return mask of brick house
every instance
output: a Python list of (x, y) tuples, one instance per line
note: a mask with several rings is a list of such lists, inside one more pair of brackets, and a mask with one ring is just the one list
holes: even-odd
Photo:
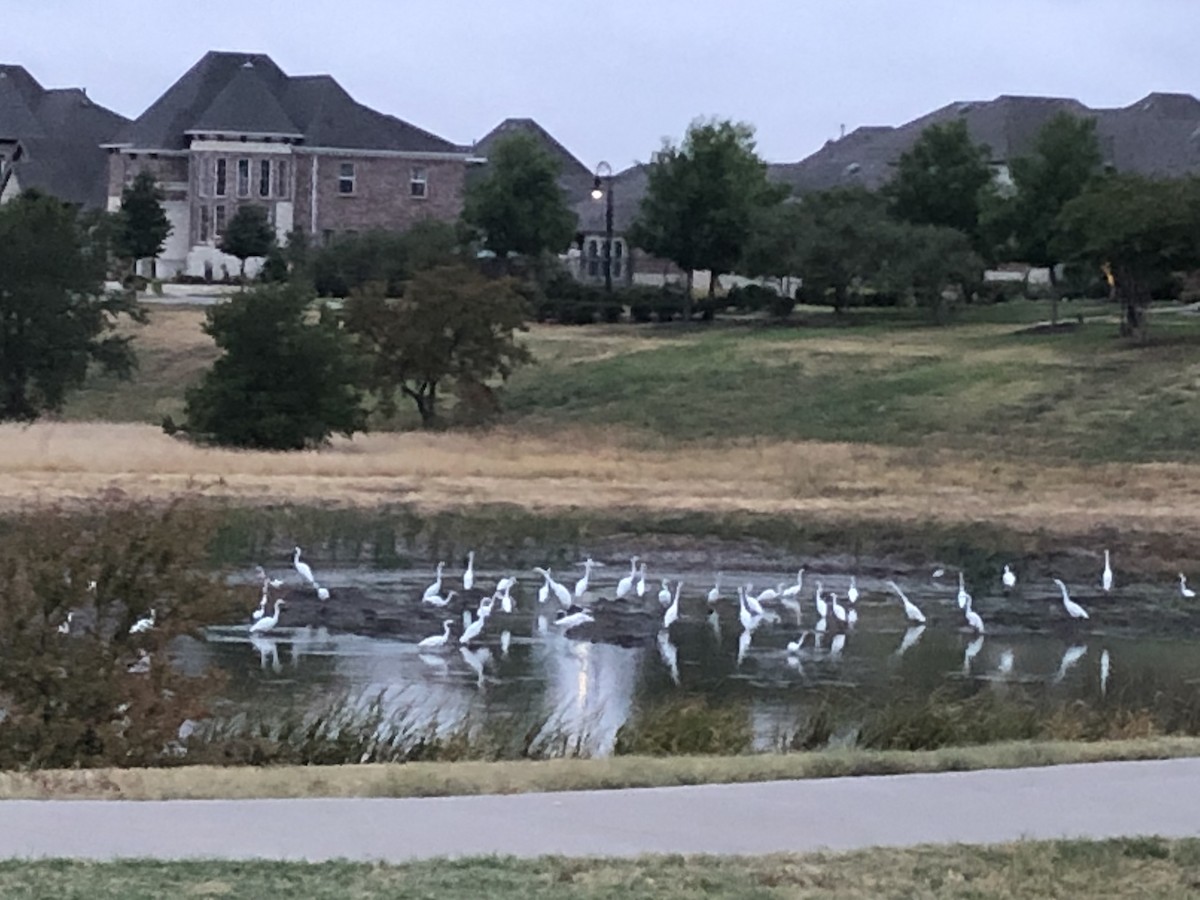
[(129, 122), (125, 117), (94, 103), (81, 88), (46, 89), (22, 66), (0, 64), (0, 203), (9, 200), (26, 189), (34, 188), (83, 208), (104, 208), (107, 179), (107, 160), (100, 144), (113, 138)]
[(403, 230), (422, 218), (456, 219), (470, 151), (403, 121), (359, 104), (329, 75), (289, 76), (263, 54), (209, 52), (109, 144), (107, 202), (109, 209), (118, 208), (122, 189), (142, 170), (153, 172), (166, 194), (165, 208), (174, 229), (157, 264), (158, 275), (220, 276), (237, 270), (237, 261), (216, 249), (226, 223), (243, 203), (264, 206), (281, 242), (295, 228), (317, 242), (328, 242), (333, 236), (380, 228)]

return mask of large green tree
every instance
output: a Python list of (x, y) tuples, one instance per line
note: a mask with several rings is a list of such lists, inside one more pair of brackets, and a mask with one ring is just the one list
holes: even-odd
[(126, 378), (137, 365), (130, 337), (114, 333), (121, 315), (144, 322), (144, 312), (130, 293), (105, 293), (104, 282), (106, 241), (96, 236), (96, 243), (77, 221), (73, 210), (54, 198), (29, 191), (0, 208), (0, 419), (34, 420), (43, 412), (60, 410), (69, 392), (83, 384), (91, 363)]
[(1200, 266), (1200, 179), (1158, 179), (1132, 174), (1116, 174), (1092, 180), (1079, 195), (1065, 204), (1057, 220), (1058, 239), (1051, 245), (1055, 254), (1111, 274), (1116, 295), (1123, 308), (1121, 335), (1142, 336), (1146, 328), (1145, 310), (1151, 300), (1153, 286), (1163, 281), (1173, 272)]
[(754, 130), (749, 124), (726, 121), (694, 121), (680, 146), (667, 142), (647, 168), (647, 189), (629, 236), (632, 243), (657, 256), (672, 261), (687, 273), (688, 285), (685, 298), (685, 319), (691, 319), (692, 272), (697, 269), (710, 270), (710, 295), (714, 291), (718, 276), (732, 271), (743, 258), (754, 231), (754, 223), (764, 209), (780, 204), (788, 192), (786, 187), (767, 181), (767, 166), (755, 151)]
[(529, 351), (515, 339), (518, 332), (524, 330), (529, 313), (528, 303), (511, 279), (489, 279), (461, 263), (422, 270), (406, 283), (400, 298), (388, 298), (377, 288), (356, 294), (346, 303), (345, 327), (358, 338), (371, 363), (370, 384), (384, 409), (390, 412), (398, 395), (413, 401), (425, 427), (439, 424), (440, 401), (445, 393), (455, 393), (461, 403), (475, 404), (474, 413), (488, 412), (481, 404), (490, 404), (492, 395), (485, 382), (507, 378), (516, 367), (530, 361)]
[(469, 181), (465, 194), (462, 219), (476, 234), (484, 247), (504, 261), (511, 255), (537, 257), (545, 253), (558, 253), (566, 250), (574, 237), (577, 221), (558, 182), (561, 166), (530, 135), (515, 134), (498, 141), (490, 153), (486, 173)]
[(916, 303), (929, 309), (939, 323), (945, 323), (949, 310), (947, 294), (967, 295), (982, 279), (984, 260), (976, 253), (968, 236), (961, 231), (943, 226), (894, 222), (882, 236), (876, 251), (879, 255), (879, 267), (874, 279), (881, 289), (898, 294), (907, 294)]
[(157, 257), (162, 251), (172, 229), (163, 207), (164, 194), (153, 174), (147, 171), (141, 171), (135, 177), (132, 183), (123, 189), (115, 238), (115, 245), (118, 256), (130, 260), (134, 267), (141, 259)]
[(1001, 257), (1047, 268), (1050, 274), (1052, 324), (1057, 324), (1059, 295), (1056, 267), (1060, 261), (1054, 250), (1059, 214), (1067, 203), (1081, 193), (1090, 180), (1098, 174), (1102, 160), (1094, 119), (1077, 117), (1063, 111), (1048, 121), (1037, 134), (1030, 155), (1013, 159), (1010, 169), (1013, 184), (1010, 192), (994, 195), (984, 209), (984, 228)]
[(964, 120), (958, 119), (949, 122), (930, 125), (921, 134), (911, 148), (899, 157), (894, 175), (884, 189), (896, 217), (914, 224), (950, 227), (968, 235), (980, 247), (983, 243), (979, 230), (980, 213), (986, 194), (992, 189), (993, 177), (989, 164), (990, 148), (973, 143)]
[(251, 257), (266, 257), (275, 245), (275, 231), (269, 220), (266, 208), (258, 205), (246, 204), (240, 206), (227, 224), (218, 246), (222, 252), (238, 258), (240, 263), (240, 275), (244, 278), (246, 261)]
[(187, 392), (187, 431), (201, 439), (236, 447), (283, 450), (296, 450), (322, 445), (334, 432), (348, 436), (365, 428), (361, 384), (364, 374), (355, 346), (331, 315), (314, 316), (311, 307), (314, 296), (300, 285), (261, 285), (236, 295), (232, 300), (209, 309), (205, 329), (223, 352), (198, 385)]

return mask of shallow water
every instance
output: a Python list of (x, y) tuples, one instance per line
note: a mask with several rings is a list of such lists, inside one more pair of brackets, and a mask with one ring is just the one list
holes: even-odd
[[(1098, 587), (1073, 586), (1072, 596), (1092, 612), (1088, 622), (1069, 621), (1052, 581), (1005, 595), (999, 585), (967, 585), (989, 629), (982, 638), (968, 631), (955, 601), (957, 582), (951, 577), (901, 585), (930, 619), (922, 630), (908, 628), (900, 602), (876, 578), (859, 578), (858, 622), (846, 632), (818, 634), (812, 595), (817, 577), (807, 574), (799, 613), (768, 602), (781, 621), (758, 626), (747, 643), (739, 623), (734, 585), (751, 581), (760, 588), (794, 579), (775, 572), (728, 572), (715, 618), (704, 598), (713, 581), (710, 572), (669, 572), (664, 577), (685, 579), (679, 620), (665, 636), (659, 630), (658, 580), (648, 581), (646, 597), (611, 601), (615, 580), (628, 571), (608, 568), (584, 602), (596, 610), (598, 624), (563, 635), (551, 624), (540, 630), (534, 613), (558, 607), (536, 603), (539, 576), (522, 577), (515, 616), (493, 615), (479, 642), (461, 649), (457, 606), (435, 611), (418, 600), (433, 574), (427, 571), (332, 570), (320, 576), (334, 593), (356, 591), (359, 601), (401, 617), (406, 634), (383, 638), (337, 632), (285, 610), (282, 626), (268, 638), (250, 638), (243, 623), (216, 628), (186, 655), (194, 666), (219, 666), (230, 674), (221, 714), (268, 721), (283, 711), (310, 712), (347, 699), (364, 704), (381, 697), (385, 712), (408, 731), (450, 731), (503, 716), (543, 729), (539, 740), (565, 741), (575, 750), (592, 754), (610, 753), (618, 730), (639, 707), (681, 692), (744, 703), (750, 712), (757, 745), (763, 749), (785, 741), (804, 711), (832, 697), (858, 714), (945, 687), (1003, 692), (1022, 687), (1057, 700), (1138, 708), (1171, 695), (1189, 699), (1200, 685), (1200, 640), (1191, 629), (1194, 609), (1166, 586), (1130, 586), (1105, 596)], [(444, 651), (420, 652), (415, 641), (440, 632), (443, 617), (456, 619), (452, 642)], [(821, 580), (845, 600), (846, 573), (828, 573)], [(489, 590), (501, 573), (480, 573), (478, 583)], [(785, 648), (804, 631), (811, 631), (797, 654)], [(616, 618), (616, 609), (640, 608), (642, 615)]]

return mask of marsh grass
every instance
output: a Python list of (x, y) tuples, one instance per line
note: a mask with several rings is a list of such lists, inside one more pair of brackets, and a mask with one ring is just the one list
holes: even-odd
[(386, 896), (538, 900), (542, 898), (610, 898), (620, 896), (674, 900), (717, 897), (790, 898), (838, 897), (847, 900), (874, 900), (879, 897), (988, 898), (999, 900), (1034, 897), (1152, 897), (1167, 900), (1194, 896), (1200, 879), (1200, 841), (1137, 837), (1103, 841), (1041, 841), (977, 847), (960, 845), (750, 857), (649, 856), (624, 860), (484, 857), (420, 862), (397, 866), (367, 863), (195, 862), (134, 861), (95, 863), (56, 860), (0, 862), (0, 893), (5, 896), (139, 900), (166, 896), (255, 897), (294, 893), (299, 885), (305, 898), (348, 900)]

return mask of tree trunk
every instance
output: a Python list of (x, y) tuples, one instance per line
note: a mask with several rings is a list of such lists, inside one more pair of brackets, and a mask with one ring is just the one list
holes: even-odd
[(1148, 293), (1143, 287), (1143, 280), (1126, 271), (1117, 270), (1114, 274), (1114, 284), (1116, 292), (1122, 304), (1122, 319), (1120, 329), (1120, 336), (1140, 339), (1145, 337), (1146, 329), (1145, 308), (1150, 299)]
[(1059, 309), (1060, 293), (1058, 281), (1056, 273), (1056, 266), (1051, 262), (1048, 271), (1049, 275), (1051, 310), (1051, 321), (1052, 329), (1057, 327), (1059, 320)]
[(685, 288), (685, 294), (683, 304), (683, 318), (684, 322), (690, 322), (693, 314), (693, 296), (694, 274), (692, 269), (688, 268), (686, 273)]
[(836, 315), (841, 315), (845, 308), (847, 300), (847, 289), (845, 285), (838, 283), (834, 289), (834, 311)]

